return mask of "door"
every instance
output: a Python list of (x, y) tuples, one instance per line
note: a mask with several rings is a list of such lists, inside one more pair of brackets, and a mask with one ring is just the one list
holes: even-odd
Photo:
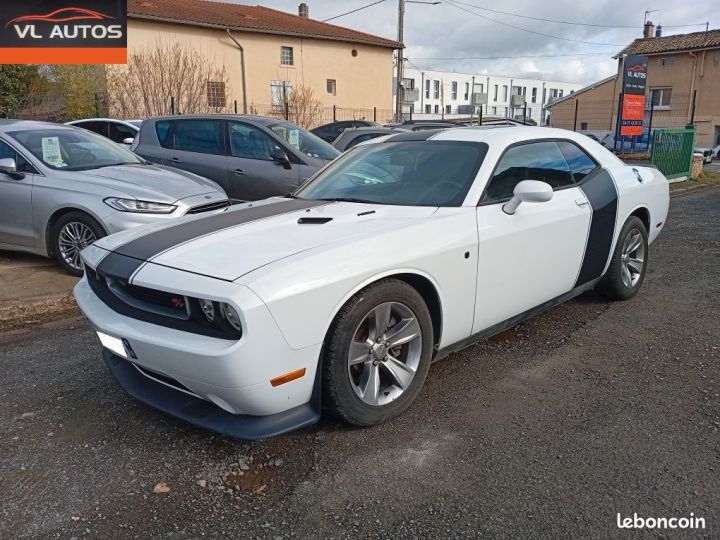
[(173, 121), (172, 131), (166, 141), (168, 147), (158, 151), (161, 155), (162, 164), (191, 172), (210, 179), (222, 186), (228, 193), (227, 158), (225, 154), (224, 129), (222, 119), (186, 119)]
[[(574, 144), (560, 141), (540, 141), (509, 147), (502, 156), (487, 186), (477, 210), (477, 222), (479, 242), (478, 281), (473, 333), (477, 333), (528, 311), (571, 291), (575, 286), (583, 260), (591, 217), (591, 210), (587, 199), (577, 184), (598, 165)], [(550, 184), (554, 191), (552, 200), (542, 203), (522, 203), (513, 215), (506, 214), (501, 207), (511, 197), (514, 188), (521, 180), (539, 180)]]
[(298, 185), (300, 168), (297, 164), (293, 163), (287, 168), (272, 159), (272, 154), (282, 152), (287, 154), (287, 150), (260, 128), (244, 122), (232, 121), (228, 123), (230, 155), (227, 161), (227, 169), (229, 192), (229, 197), (244, 200), (258, 200), (272, 196), (283, 195), (295, 189)]
[(36, 245), (33, 231), (32, 208), (32, 192), (33, 180), (36, 172), (32, 165), (5, 141), (0, 140), (0, 158), (10, 158), (15, 159), (18, 172), (22, 172), (26, 175), (21, 179), (15, 179), (6, 174), (0, 172), (0, 243), (30, 247)]

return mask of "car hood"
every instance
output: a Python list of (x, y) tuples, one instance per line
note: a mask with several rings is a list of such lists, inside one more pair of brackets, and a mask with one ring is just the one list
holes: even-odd
[[(338, 202), (330, 202), (322, 206), (291, 211), (225, 228), (188, 241), (184, 239), (177, 246), (159, 251), (158, 255), (147, 258), (151, 263), (204, 275), (228, 281), (233, 281), (259, 268), (299, 253), (332, 244), (345, 243), (364, 237), (378, 235), (384, 230), (400, 228), (431, 216), (437, 211), (437, 207), (409, 207)], [(146, 234), (170, 227), (166, 225), (158, 225), (140, 230), (133, 229), (99, 240), (95, 245), (107, 250), (116, 251), (121, 254), (129, 249), (127, 243)], [(289, 199), (273, 198), (252, 205), (275, 204)], [(251, 204), (234, 206), (228, 212), (240, 212)], [(181, 218), (175, 223), (182, 223), (188, 218)]]
[(212, 181), (197, 175), (182, 170), (153, 165), (136, 164), (105, 167), (80, 172), (65, 172), (61, 174), (74, 174), (76, 179), (79, 174), (96, 185), (100, 184), (112, 189), (120, 191), (130, 196), (143, 200), (172, 203), (187, 197), (209, 193), (223, 192), (222, 188)]

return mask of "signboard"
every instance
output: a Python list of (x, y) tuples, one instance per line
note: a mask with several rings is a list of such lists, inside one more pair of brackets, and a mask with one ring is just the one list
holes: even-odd
[(635, 136), (642, 135), (645, 110), (645, 98), (648, 60), (646, 56), (632, 55), (625, 57), (623, 73), (623, 96), (622, 100), (620, 134), (622, 136)]
[(127, 0), (3, 0), (0, 12), (0, 64), (92, 64), (127, 63)]
[(457, 110), (458, 115), (474, 115), (476, 107), (472, 105), (458, 105)]

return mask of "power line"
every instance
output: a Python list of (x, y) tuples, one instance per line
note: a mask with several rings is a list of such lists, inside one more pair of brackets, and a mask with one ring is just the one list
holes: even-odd
[(547, 58), (570, 57), (586, 56), (605, 55), (610, 55), (614, 53), (610, 52), (590, 52), (588, 53), (564, 54), (532, 55), (502, 56), (468, 57), (410, 57), (414, 60), (481, 60), (515, 59), (536, 58)]
[(486, 16), (470, 10), (454, 3), (454, 0), (444, 0), (444, 3), (468, 13), (489, 21), (508, 27), (525, 32), (550, 38), (571, 42), (573, 42), (594, 45), (621, 47), (625, 45), (620, 44), (593, 42), (579, 40), (552, 35), (534, 31), (523, 27), (517, 26), (495, 19)]
[(380, 3), (384, 2), (386, 0), (379, 0), (372, 3), (368, 4), (347, 12), (342, 13), (338, 15), (323, 20), (322, 22), (326, 22), (345, 16), (362, 10), (371, 7)]
[[(460, 1), (461, 0), (453, 0), (458, 4), (494, 13), (532, 20), (570, 25), (595, 27), (602, 28), (633, 29), (637, 29), (638, 25), (608, 25), (592, 23), (587, 23), (561, 20), (530, 16), (488, 8), (478, 5)], [(704, 23), (698, 23), (679, 25), (663, 25), (664, 28), (680, 28), (704, 25), (707, 23), (703, 22)]]

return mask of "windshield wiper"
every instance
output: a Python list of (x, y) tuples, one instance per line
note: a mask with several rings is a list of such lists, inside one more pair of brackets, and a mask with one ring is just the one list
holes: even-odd
[(375, 201), (370, 201), (362, 199), (357, 198), (345, 197), (334, 197), (330, 198), (320, 198), (315, 200), (318, 200), (336, 202), (349, 202), (353, 203), (372, 204), (382, 204)]
[(283, 198), (298, 199), (299, 197), (292, 192), (288, 192), (282, 196)]

